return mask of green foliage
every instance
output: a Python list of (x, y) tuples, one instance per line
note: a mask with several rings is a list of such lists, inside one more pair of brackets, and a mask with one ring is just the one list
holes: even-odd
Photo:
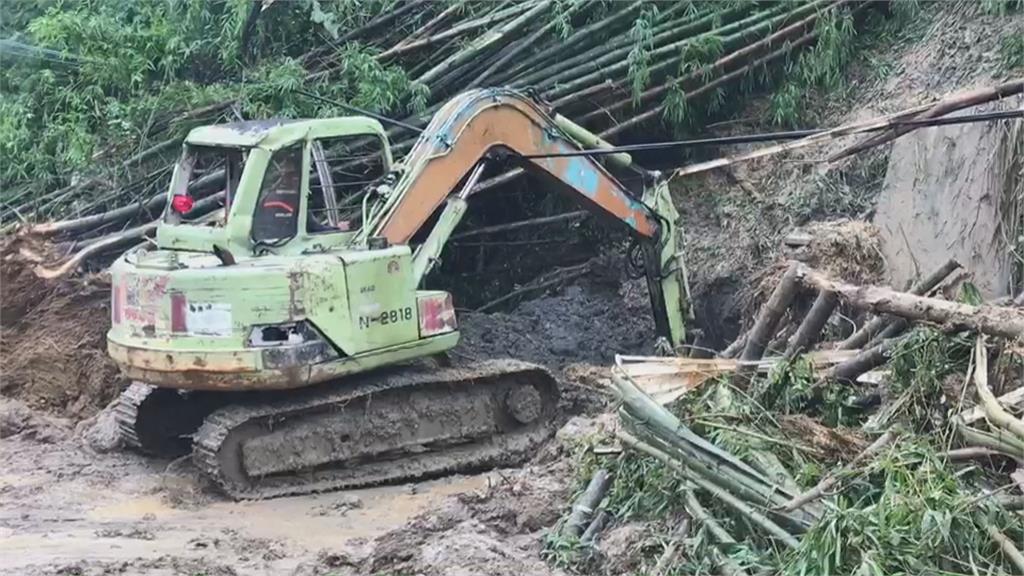
[(627, 77), (631, 86), (634, 103), (639, 103), (640, 95), (650, 80), (650, 55), (653, 48), (653, 29), (659, 11), (655, 5), (645, 5), (640, 15), (634, 22), (629, 34), (633, 45), (628, 55), (627, 60), (629, 65)]
[(545, 534), (541, 554), (542, 559), (554, 567), (565, 570), (574, 570), (582, 565), (581, 550), (581, 545), (578, 538), (562, 535), (562, 524), (560, 523), (553, 527)]
[[(83, 0), (56, 3), (39, 10), (37, 4), (25, 3), (15, 20), (22, 28), (17, 39), (2, 46), (6, 65), (0, 72), (0, 185), (6, 197), (12, 190), (48, 190), (62, 186), (75, 176), (101, 169), (106, 158), (151, 146), (151, 134), (163, 132), (160, 138), (179, 137), (195, 124), (217, 119), (206, 116), (182, 124), (173, 118), (182, 112), (218, 102), (233, 102), (244, 118), (345, 113), (302, 98), (294, 91), (315, 89), (327, 96), (380, 112), (416, 111), (425, 108), (426, 88), (410, 82), (400, 67), (380, 65), (366, 48), (352, 43), (334, 49), (342, 55), (344, 66), (311, 82), (300, 58), (314, 48), (323, 48), (321, 28), (332, 36), (365, 22), (395, 0), (376, 0), (367, 6), (342, 0), (271, 4), (256, 14), (259, 19), (253, 27), (250, 0), (182, 0)], [(251, 54), (254, 64), (243, 63)], [(4, 5), (5, 15), (13, 8)]]
[[(871, 464), (865, 481), (853, 483), (837, 500), (837, 505), (827, 510), (823, 519), (802, 537), (800, 547), (789, 557), (781, 574), (797, 576), (825, 574), (884, 574), (969, 573), (985, 573), (992, 568), (993, 548), (984, 529), (989, 523), (1007, 530), (1012, 521), (1008, 513), (990, 501), (977, 501), (972, 489), (924, 442), (905, 441), (890, 449)], [(1011, 534), (1023, 536), (1019, 524)]]
[(843, 73), (854, 52), (856, 33), (853, 18), (847, 11), (829, 10), (820, 16), (814, 25), (819, 37), (812, 47), (803, 51), (795, 62), (790, 62), (786, 68), (787, 83), (779, 88), (771, 97), (771, 115), (773, 123), (782, 126), (797, 126), (806, 105), (807, 96), (814, 87), (832, 91), (839, 89), (842, 84)]
[(685, 92), (680, 85), (676, 83), (674, 77), (667, 80), (672, 83), (672, 87), (668, 91), (664, 101), (663, 119), (671, 125), (676, 126), (681, 126), (685, 124), (689, 117), (688, 103)]
[(1010, 12), (1024, 10), (1024, 0), (982, 0), (981, 4), (984, 11), (990, 14), (994, 14), (999, 16), (1003, 16)]
[(947, 335), (934, 329), (921, 328), (913, 331), (895, 350), (889, 363), (890, 371), (890, 393), (898, 399), (888, 406), (894, 413), (885, 415), (889, 420), (897, 419), (905, 423), (907, 427), (916, 431), (942, 431), (947, 423), (946, 416), (951, 404), (959, 404), (960, 397), (947, 397), (946, 379), (953, 376), (957, 385), (963, 383), (970, 361), (973, 342), (972, 336), (966, 333)]
[(1008, 72), (1024, 69), (1024, 34), (1020, 33), (1012, 33), (1005, 36), (1001, 39), (998, 51), (1000, 67), (1003, 71)]

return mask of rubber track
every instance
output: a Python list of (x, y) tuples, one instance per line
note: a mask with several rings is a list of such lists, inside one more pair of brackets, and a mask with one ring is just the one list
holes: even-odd
[(135, 427), (138, 417), (138, 409), (146, 399), (157, 388), (151, 385), (139, 382), (133, 382), (120, 395), (114, 409), (114, 416), (120, 435), (126, 446), (141, 450), (146, 450), (137, 435)]
[[(218, 453), (233, 430), (253, 420), (261, 420), (269, 417), (290, 415), (332, 404), (343, 404), (362, 396), (408, 387), (457, 383), (521, 372), (536, 374), (538, 378), (547, 379), (557, 401), (557, 381), (544, 367), (514, 360), (495, 360), (478, 363), (472, 368), (413, 369), (395, 369), (383, 374), (368, 374), (345, 379), (344, 385), (296, 391), (292, 397), (267, 403), (235, 404), (222, 408), (209, 415), (194, 437), (193, 460), (196, 466), (232, 497), (238, 499), (261, 499), (321, 492), (417, 478), (427, 475), (440, 475), (521, 461), (532, 454), (533, 448), (554, 432), (553, 412), (527, 430), (501, 435), (502, 439), (522, 441), (524, 449), (509, 451), (505, 443), (486, 441), (429, 454), (430, 461), (417, 469), (408, 463), (416, 457), (409, 457), (400, 467), (386, 461), (378, 464), (375, 471), (353, 478), (301, 479), (292, 484), (255, 488), (238, 486), (223, 474)], [(363, 467), (375, 470), (372, 463)]]

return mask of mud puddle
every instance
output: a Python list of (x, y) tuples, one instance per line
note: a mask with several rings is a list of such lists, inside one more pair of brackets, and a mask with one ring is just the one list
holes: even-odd
[(250, 502), (233, 502), (221, 498), (198, 481), (186, 463), (154, 460), (127, 453), (94, 454), (71, 436), (47, 443), (23, 434), (3, 439), (0, 454), (0, 574), (317, 574), (331, 558), (365, 557), (370, 541), (402, 526), (450, 496), (484, 491), (497, 480), (489, 474), (452, 477), (419, 483)]

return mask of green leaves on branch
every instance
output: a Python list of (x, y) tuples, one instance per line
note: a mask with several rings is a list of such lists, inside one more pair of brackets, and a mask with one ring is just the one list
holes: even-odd
[[(181, 0), (88, 0), (56, 6), (20, 19), (27, 22), (11, 42), (0, 45), (5, 64), (0, 73), (0, 185), (5, 198), (28, 187), (40, 191), (63, 187), (77, 174), (96, 172), (118, 156), (128, 156), (157, 142), (180, 135), (197, 123), (216, 121), (231, 108), (226, 106), (184, 124), (174, 120), (183, 112), (221, 102), (230, 103), (246, 118), (345, 113), (301, 98), (293, 91), (312, 87), (300, 58), (314, 47), (324, 47), (322, 27), (329, 36), (364, 23), (396, 0), (378, 0), (368, 3), (322, 0), (303, 3), (278, 2), (262, 7), (254, 22), (251, 0)], [(380, 112), (402, 113), (424, 109), (425, 88), (410, 82), (401, 67), (380, 65), (365, 46), (349, 43), (335, 49), (342, 67), (318, 81), (317, 90), (324, 95)], [(247, 54), (256, 54), (255, 64), (243, 65), (243, 40)], [(112, 161), (106, 168), (120, 170), (120, 165)]]

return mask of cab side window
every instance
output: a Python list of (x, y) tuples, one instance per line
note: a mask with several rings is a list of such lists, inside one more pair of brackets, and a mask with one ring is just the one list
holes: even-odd
[(272, 155), (266, 170), (255, 210), (252, 231), (253, 240), (259, 242), (275, 242), (286, 241), (296, 235), (299, 215), (302, 166), (302, 146), (293, 146), (276, 152)]
[(362, 227), (362, 202), (365, 194), (378, 184), (385, 174), (386, 166), (383, 141), (376, 136), (355, 135), (331, 138), (325, 138), (314, 141), (311, 148), (309, 171), (309, 196), (307, 222), (307, 233), (322, 233), (356, 231)]

